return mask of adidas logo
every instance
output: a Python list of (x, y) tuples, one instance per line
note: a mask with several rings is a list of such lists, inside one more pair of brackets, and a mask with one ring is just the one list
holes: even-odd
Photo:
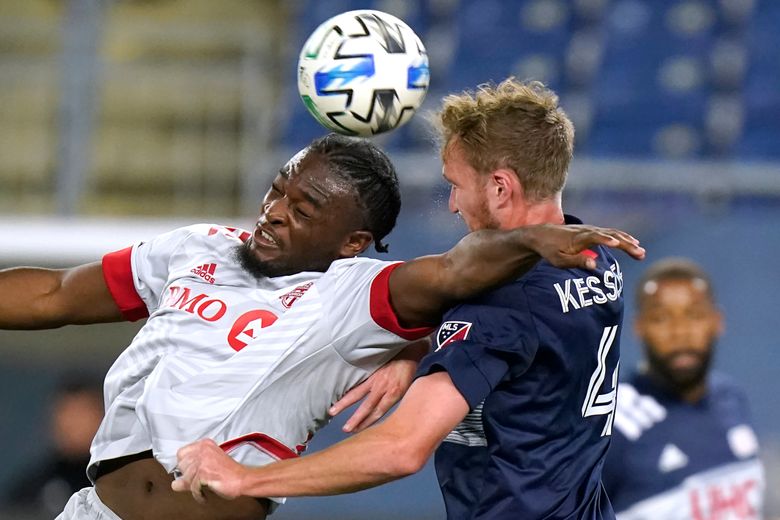
[(669, 443), (663, 449), (658, 464), (658, 468), (661, 472), (666, 473), (685, 467), (688, 463), (688, 458), (676, 445)]
[(211, 284), (215, 284), (215, 279), (214, 275), (217, 265), (218, 264), (212, 263), (208, 263), (195, 267), (190, 272), (202, 278)]

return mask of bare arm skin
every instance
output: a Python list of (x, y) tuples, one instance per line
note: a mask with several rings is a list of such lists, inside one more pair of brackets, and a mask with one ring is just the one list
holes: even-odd
[[(246, 495), (261, 497), (272, 496), (304, 496), (342, 494), (376, 486), (419, 471), (442, 440), (468, 413), (468, 404), (453, 384), (447, 372), (439, 372), (417, 379), (413, 384), (396, 411), (385, 421), (327, 449), (308, 456), (282, 461), (258, 468), (242, 466), (229, 457), (212, 440), (202, 440), (180, 449), (177, 455), (183, 477), (173, 482), (172, 486), (175, 491), (190, 491), (197, 500), (203, 501), (202, 487), (207, 487), (221, 496), (229, 498)], [(432, 401), (438, 404), (433, 407), (429, 406)]]
[(512, 280), (528, 272), (541, 257), (560, 268), (595, 268), (595, 260), (579, 253), (589, 248), (600, 245), (621, 249), (636, 259), (643, 259), (645, 252), (634, 237), (622, 231), (583, 225), (546, 225), (520, 227), (511, 231), (481, 230), (468, 234), (449, 251), (443, 254), (423, 257), (407, 262), (393, 271), (389, 279), (391, 303), (402, 325), (409, 327), (438, 325), (443, 312), (455, 303)]
[(109, 291), (103, 276), (101, 261), (68, 269), (50, 269), (23, 267), (0, 270), (0, 329), (40, 329), (55, 328), (70, 324), (83, 324), (121, 321), (123, 318)]

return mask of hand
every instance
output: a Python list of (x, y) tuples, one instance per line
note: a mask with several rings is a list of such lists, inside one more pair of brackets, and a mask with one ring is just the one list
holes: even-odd
[(373, 373), (370, 377), (349, 391), (329, 409), (329, 415), (334, 416), (364, 398), (363, 402), (344, 425), (343, 430), (348, 433), (361, 431), (373, 424), (387, 413), (389, 409), (398, 402), (412, 383), (418, 362), (428, 351), (430, 345), (429, 340), (425, 338), (408, 346), (393, 359)]
[(637, 260), (642, 260), (645, 256), (645, 249), (639, 246), (639, 241), (628, 233), (612, 228), (603, 228), (587, 225), (557, 225), (545, 224), (526, 228), (532, 235), (531, 247), (541, 256), (553, 265), (559, 268), (578, 268), (595, 269), (596, 263), (594, 259), (581, 253), (591, 247), (601, 245), (622, 250)]
[(198, 503), (205, 503), (204, 488), (208, 488), (221, 497), (227, 499), (233, 499), (241, 495), (241, 489), (245, 471), (244, 467), (232, 459), (211, 439), (203, 439), (182, 448), (177, 451), (178, 469), (183, 475), (172, 482), (171, 486), (174, 491), (183, 492), (190, 491)]

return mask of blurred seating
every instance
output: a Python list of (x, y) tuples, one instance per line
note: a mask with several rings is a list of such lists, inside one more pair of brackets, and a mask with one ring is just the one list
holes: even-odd
[[(44, 0), (9, 0), (4, 2), (0, 19), (0, 116), (3, 126), (0, 139), (0, 205), (7, 204), (14, 199), (36, 208), (40, 204), (30, 201), (32, 197), (42, 198), (51, 189), (57, 144), (54, 123), (57, 111), (56, 55), (59, 44), (57, 25), (62, 11), (58, 3)], [(26, 194), (20, 200), (19, 193)]]
[[(577, 150), (580, 154), (624, 157), (773, 159), (780, 157), (780, 72), (780, 2), (757, 2), (753, 0), (424, 0), (373, 1), (372, 8), (385, 10), (406, 20), (426, 42), (431, 62), (431, 92), (424, 108), (435, 108), (442, 93), (474, 87), (481, 82), (498, 81), (512, 73), (523, 79), (540, 79), (558, 92), (577, 125)], [(307, 35), (326, 18), (347, 9), (366, 6), (366, 2), (298, 0), (291, 14), (294, 37), (287, 60), (294, 60)], [(289, 89), (281, 144), (300, 146), (322, 131), (306, 112), (293, 89)], [(428, 147), (424, 121), (416, 117), (409, 126), (381, 140), (389, 147), (400, 149)]]
[[(267, 149), (269, 121), (277, 92), (274, 73), (279, 11), (272, 2), (227, 0), (217, 3), (206, 0), (131, 1), (107, 3), (82, 0), (82, 8), (101, 9), (98, 74), (91, 130), (86, 142), (89, 152), (79, 206), (80, 212), (169, 214), (182, 211), (233, 214), (243, 176), (258, 154)], [(16, 201), (38, 192), (49, 198), (49, 212), (55, 207), (52, 196), (59, 165), (59, 134), (66, 112), (62, 109), (65, 87), (81, 71), (62, 68), (66, 51), (67, 3), (48, 0), (4, 0), (0, 22), (0, 121), (5, 129), (0, 135), (0, 181), (9, 200), (0, 204), (5, 211), (24, 210)]]

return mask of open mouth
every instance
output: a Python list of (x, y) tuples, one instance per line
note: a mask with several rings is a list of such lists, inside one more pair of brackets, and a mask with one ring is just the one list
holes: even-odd
[(278, 242), (277, 238), (264, 229), (257, 227), (254, 234), (254, 239), (255, 243), (261, 245), (271, 247), (278, 247)]

